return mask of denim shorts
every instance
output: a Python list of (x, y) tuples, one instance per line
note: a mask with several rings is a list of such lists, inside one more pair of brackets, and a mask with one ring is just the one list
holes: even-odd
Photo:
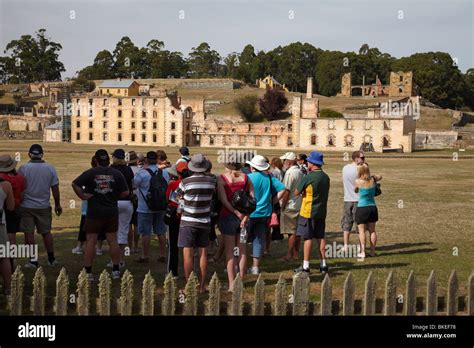
[(219, 224), (218, 224), (220, 232), (224, 235), (234, 236), (238, 234), (240, 234), (240, 225), (241, 221), (237, 216), (233, 214), (229, 214), (219, 219)]
[(149, 213), (137, 213), (138, 231), (139, 235), (147, 236), (151, 235), (152, 232), (158, 235), (162, 235), (166, 233), (166, 226), (164, 222), (164, 217), (165, 211), (159, 211), (161, 212)]

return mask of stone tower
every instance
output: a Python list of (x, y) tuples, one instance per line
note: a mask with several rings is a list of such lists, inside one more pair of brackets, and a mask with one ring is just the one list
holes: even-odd
[(349, 72), (350, 73), (346, 73), (342, 76), (341, 85), (341, 95), (345, 97), (350, 97), (351, 95), (351, 73)]
[(407, 72), (400, 71), (396, 72), (391, 72), (390, 76), (389, 95), (391, 97), (408, 97), (413, 95), (413, 74), (411, 71)]
[(313, 79), (312, 77), (308, 77), (307, 79), (307, 83), (306, 98), (312, 98), (313, 96)]

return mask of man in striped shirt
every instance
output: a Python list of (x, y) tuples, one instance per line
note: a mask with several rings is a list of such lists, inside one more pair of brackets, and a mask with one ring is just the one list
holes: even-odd
[(206, 173), (211, 167), (211, 163), (201, 154), (197, 154), (191, 157), (188, 167), (192, 175), (182, 180), (176, 191), (178, 195), (183, 201), (183, 206), (178, 241), (178, 247), (183, 248), (184, 271), (185, 272), (186, 282), (193, 269), (194, 248), (198, 248), (200, 264), (200, 292), (205, 292), (205, 279), (207, 271), (207, 248), (209, 244), (209, 237), (211, 226), (211, 205), (214, 193), (216, 189), (216, 178)]

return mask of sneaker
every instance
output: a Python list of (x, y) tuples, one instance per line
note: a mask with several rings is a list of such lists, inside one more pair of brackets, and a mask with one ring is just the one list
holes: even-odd
[(81, 247), (74, 247), (76, 248), (72, 249), (72, 253), (74, 254), (81, 255), (83, 254), (83, 251)]
[(328, 266), (323, 266), (325, 267), (320, 266), (320, 271), (323, 275), (324, 274), (328, 273)]
[(87, 279), (89, 283), (93, 283), (95, 279), (94, 278), (93, 274), (91, 273), (87, 273)]
[(96, 249), (96, 255), (98, 256), (102, 256), (103, 254), (103, 250), (101, 249)]
[(30, 261), (27, 261), (24, 266), (25, 268), (29, 268), (36, 269), (38, 268), (38, 266), (34, 264)]
[(303, 272), (309, 274), (310, 272), (310, 268), (303, 268), (303, 266), (301, 266), (299, 267), (295, 269), (294, 268), (294, 273), (301, 273)]
[(247, 272), (248, 274), (257, 275), (260, 273), (258, 268), (254, 267), (250, 267)]
[(48, 261), (48, 265), (51, 267), (53, 267), (59, 265), (58, 261), (55, 259), (52, 261)]
[[(121, 269), (125, 268), (125, 263), (124, 261), (120, 261), (119, 264), (119, 268)], [(107, 267), (112, 268), (113, 268), (113, 263), (114, 262), (110, 261), (107, 263)]]
[(120, 279), (121, 276), (120, 271), (113, 271), (111, 274), (112, 279)]

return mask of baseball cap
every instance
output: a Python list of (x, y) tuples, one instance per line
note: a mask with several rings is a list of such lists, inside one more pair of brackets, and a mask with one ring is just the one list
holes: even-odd
[(29, 150), (29, 152), (30, 154), (39, 156), (44, 154), (43, 149), (41, 145), (37, 144), (32, 144)]
[(296, 160), (297, 157), (295, 153), (293, 152), (288, 152), (286, 153), (282, 156), (279, 158), (282, 160)]
[(112, 154), (112, 156), (118, 159), (124, 159), (125, 157), (125, 151), (122, 149), (116, 149)]
[(95, 158), (99, 161), (103, 161), (110, 160), (109, 155), (107, 151), (103, 149), (98, 149), (95, 154)]

